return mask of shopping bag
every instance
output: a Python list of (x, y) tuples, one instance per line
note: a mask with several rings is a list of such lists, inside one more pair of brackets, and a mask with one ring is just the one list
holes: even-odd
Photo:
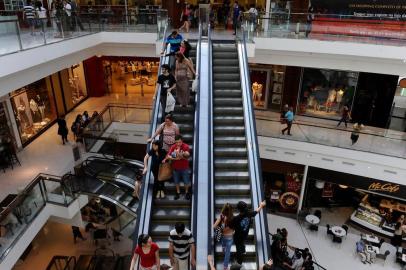
[(167, 163), (160, 164), (158, 174), (158, 181), (164, 181), (168, 180), (172, 178), (172, 168), (170, 163), (166, 162)]
[(168, 91), (167, 96), (165, 112), (168, 113), (173, 111), (174, 110), (176, 101), (172, 94), (169, 92)]
[(192, 88), (192, 92), (197, 92), (198, 86), (198, 81), (196, 78), (194, 81), (193, 79)]

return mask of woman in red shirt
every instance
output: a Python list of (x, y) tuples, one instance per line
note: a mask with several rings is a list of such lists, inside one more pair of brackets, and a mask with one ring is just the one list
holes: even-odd
[(156, 243), (152, 242), (151, 237), (147, 234), (143, 234), (138, 237), (138, 244), (134, 251), (134, 255), (133, 255), (131, 263), (130, 270), (134, 270), (134, 268), (139, 257), (140, 263), (140, 270), (160, 270), (160, 266), (159, 247)]

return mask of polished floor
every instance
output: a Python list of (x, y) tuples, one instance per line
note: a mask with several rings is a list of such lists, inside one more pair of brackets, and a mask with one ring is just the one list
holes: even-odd
[[(352, 270), (383, 270), (381, 269), (390, 270), (401, 269), (401, 266), (395, 262), (395, 247), (387, 243), (383, 243), (381, 250), (385, 251), (389, 249), (390, 253), (385, 263), (383, 260), (377, 259), (374, 264), (363, 264), (355, 252), (355, 244), (360, 238), (360, 231), (350, 226), (348, 234), (341, 244), (333, 243), (330, 237), (326, 233), (326, 223), (333, 225), (342, 225), (346, 222), (352, 210), (336, 208), (333, 212), (323, 211), (322, 219), (318, 232), (310, 231), (307, 224), (303, 223), (291, 218), (288, 218), (273, 214), (268, 214), (268, 222), (269, 232), (275, 233), (277, 228), (286, 228), (288, 231), (288, 244), (295, 247), (302, 248), (309, 248), (312, 254), (314, 261), (323, 267), (329, 270), (341, 270), (345, 269)], [(317, 267), (314, 269), (322, 269)]]
[(85, 241), (78, 239), (76, 244), (74, 244), (71, 226), (50, 221), (48, 221), (32, 242), (32, 250), (24, 261), (18, 261), (13, 269), (18, 270), (46, 269), (46, 268), (52, 257), (57, 255), (66, 256), (76, 256), (77, 259), (81, 255), (92, 255), (96, 252), (99, 254), (111, 255), (111, 251), (121, 256), (132, 254), (132, 247), (133, 243), (131, 239), (123, 237), (122, 236), (120, 241), (104, 241), (108, 250), (96, 250), (100, 245), (96, 246), (91, 239), (91, 236), (82, 229), (81, 230), (82, 234), (86, 239)]

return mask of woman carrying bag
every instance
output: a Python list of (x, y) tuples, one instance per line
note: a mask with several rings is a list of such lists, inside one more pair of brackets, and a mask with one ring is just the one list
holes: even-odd
[[(166, 151), (162, 149), (162, 148), (158, 140), (154, 140), (151, 147), (150, 151), (145, 155), (144, 160), (144, 165), (143, 174), (145, 175), (147, 171), (149, 158), (151, 157), (151, 171), (154, 177), (155, 188), (156, 192), (156, 198), (165, 198), (164, 187), (164, 181), (169, 179), (160, 179), (159, 176), (162, 178), (167, 178), (162, 175), (164, 169), (161, 169), (162, 165), (163, 167), (162, 161), (165, 159), (166, 155)], [(160, 173), (159, 172), (161, 172), (161, 176)]]
[(233, 211), (232, 206), (227, 202), (222, 208), (220, 216), (216, 221), (213, 226), (215, 230), (215, 235), (216, 241), (221, 242), (224, 255), (224, 261), (223, 263), (224, 269), (228, 269), (229, 261), (230, 263), (231, 248), (233, 244), (233, 240), (234, 230), (232, 227), (233, 217)]

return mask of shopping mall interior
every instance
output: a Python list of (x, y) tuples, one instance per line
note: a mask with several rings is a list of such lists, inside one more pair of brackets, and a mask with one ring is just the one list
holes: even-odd
[[(350, 1), (292, 0), (186, 1), (182, 0), (72, 1), (59, 12), (54, 1), (35, 1), (47, 10), (43, 18), (35, 9), (31, 20), (27, 1), (2, 0), (0, 6), (0, 269), (72, 269), (130, 269), (134, 253), (142, 252), (132, 269), (197, 269), (301, 269), (333, 270), (344, 269), (406, 269), (406, 107), (405, 8), (395, 0), (376, 0), (357, 5)], [(148, 267), (143, 259), (150, 247), (138, 242), (145, 233), (160, 247)], [(175, 225), (180, 222), (191, 232), (193, 241), (180, 243), (186, 253), (180, 253), (173, 237), (183, 240), (186, 235), (175, 231)], [(254, 216), (239, 222), (241, 205), (256, 211)], [(178, 46), (185, 57), (174, 61)], [(150, 142), (154, 139), (164, 149), (157, 151)], [(165, 65), (173, 69), (167, 75)], [(179, 254), (186, 254), (186, 260), (180, 259)], [(177, 29), (180, 36), (170, 34)]]

